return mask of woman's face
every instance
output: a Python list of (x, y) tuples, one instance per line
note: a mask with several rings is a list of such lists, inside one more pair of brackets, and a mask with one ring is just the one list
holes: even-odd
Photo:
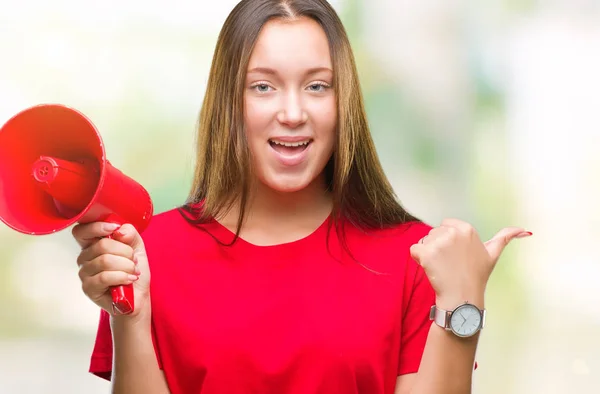
[(333, 83), (333, 70), (327, 37), (318, 23), (308, 18), (302, 18), (292, 21), (273, 20), (264, 25), (250, 58), (244, 94), (244, 115), (246, 131), (256, 177), (265, 185), (279, 192), (293, 192), (305, 188), (321, 175), (333, 151), (337, 114)]

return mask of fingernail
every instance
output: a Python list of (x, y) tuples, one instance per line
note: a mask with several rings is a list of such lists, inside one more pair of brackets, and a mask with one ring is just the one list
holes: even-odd
[(116, 230), (116, 229), (120, 227), (118, 224), (114, 223), (105, 223), (103, 226), (103, 230), (108, 232), (112, 232)]
[(523, 232), (517, 235), (516, 238), (524, 238), (532, 235), (532, 232), (526, 231), (524, 232)]
[(135, 274), (139, 276), (141, 273), (141, 272), (138, 266), (136, 264), (135, 269), (135, 271), (134, 269)]
[(122, 230), (124, 229), (120, 228), (114, 232), (116, 235), (121, 237), (126, 235), (126, 233)]
[(135, 275), (128, 275), (128, 279), (131, 281), (135, 281), (139, 279), (139, 276)]

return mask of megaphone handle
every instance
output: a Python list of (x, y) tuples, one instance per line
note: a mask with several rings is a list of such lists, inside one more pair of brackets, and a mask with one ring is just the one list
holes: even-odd
[[(133, 312), (134, 308), (134, 299), (133, 284), (129, 284), (127, 285), (123, 285), (111, 287), (111, 291), (113, 311), (123, 314), (129, 314)], [(120, 217), (114, 214), (110, 214), (107, 218), (103, 220), (104, 222), (113, 223), (121, 225), (125, 223)], [(113, 239), (112, 235), (108, 236), (108, 238)]]

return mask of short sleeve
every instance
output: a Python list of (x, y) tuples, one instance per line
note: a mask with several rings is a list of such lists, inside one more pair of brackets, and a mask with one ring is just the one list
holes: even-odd
[(429, 317), (430, 308), (435, 302), (435, 293), (422, 267), (415, 262), (410, 255), (410, 247), (417, 242), (431, 230), (430, 226), (421, 223), (412, 225), (407, 234), (408, 242), (406, 274), (404, 287), (403, 310), (401, 325), (400, 351), (397, 375), (409, 374), (418, 372), (431, 324)]
[(89, 372), (106, 380), (110, 380), (112, 369), (112, 354), (113, 350), (112, 337), (110, 326), (109, 316), (107, 312), (103, 310), (101, 310), (99, 322), (94, 347), (92, 353)]
[(416, 270), (414, 284), (410, 293), (407, 306), (403, 315), (402, 322), (398, 375), (418, 372), (430, 328), (432, 323), (429, 319), (429, 312), (431, 307), (435, 302), (435, 293), (429, 281), (422, 268), (419, 265)]
[[(105, 311), (101, 309), (99, 322), (94, 346), (93, 349), (90, 362), (89, 372), (103, 379), (110, 380), (112, 372), (113, 347), (112, 334), (110, 326), (110, 315)], [(159, 366), (162, 370), (162, 364), (156, 344), (156, 337), (154, 329), (154, 325), (152, 325), (152, 335), (153, 343)]]

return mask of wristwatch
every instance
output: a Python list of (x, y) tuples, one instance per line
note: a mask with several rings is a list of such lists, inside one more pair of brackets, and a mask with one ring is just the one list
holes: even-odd
[(485, 322), (486, 310), (481, 310), (473, 304), (466, 302), (457, 307), (452, 311), (447, 311), (439, 308), (435, 305), (432, 306), (430, 312), (430, 320), (434, 321), (437, 325), (446, 330), (450, 331), (457, 336), (463, 338), (471, 337), (484, 328)]

